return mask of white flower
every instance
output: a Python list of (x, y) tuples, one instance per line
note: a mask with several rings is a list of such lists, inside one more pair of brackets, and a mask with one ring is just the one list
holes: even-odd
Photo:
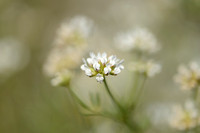
[(152, 77), (159, 73), (161, 70), (161, 65), (154, 62), (155, 61), (150, 60), (146, 62), (139, 61), (137, 62), (130, 62), (129, 65), (129, 70), (136, 72), (142, 73), (146, 75), (148, 77)]
[(72, 73), (70, 71), (66, 70), (65, 71), (57, 73), (53, 79), (51, 80), (51, 84), (54, 86), (65, 86), (65, 87), (69, 85), (72, 75)]
[(115, 42), (116, 42), (118, 48), (123, 50), (126, 51), (130, 51), (135, 50), (140, 52), (149, 53), (153, 53), (159, 50), (159, 45), (158, 47), (157, 41), (153, 34), (148, 31), (148, 30), (140, 28), (137, 29), (132, 31), (130, 31), (126, 33), (121, 33), (115, 38)]
[(64, 22), (57, 31), (57, 35), (55, 41), (55, 45), (63, 46), (64, 45), (79, 46), (77, 47), (83, 46), (87, 44), (87, 40), (91, 31), (91, 30), (93, 26), (93, 22), (89, 19), (83, 16), (78, 16), (73, 18), (68, 22)]
[(60, 73), (66, 70), (73, 70), (77, 68), (80, 64), (82, 62), (80, 62), (82, 55), (82, 51), (81, 49), (73, 48), (71, 49), (66, 47), (65, 49), (62, 49), (55, 47), (50, 53), (45, 64), (44, 65), (44, 70), (45, 74), (51, 77), (55, 76), (55, 74)]
[(97, 82), (98, 82), (102, 83), (104, 79), (103, 75), (98, 73), (96, 76), (96, 78)]
[(62, 49), (55, 47), (50, 53), (45, 64), (44, 65), (44, 71), (46, 75), (52, 78), (51, 83), (54, 86), (65, 86), (69, 85), (70, 80), (73, 72), (80, 64), (81, 56), (82, 52), (81, 50), (76, 48), (70, 49), (68, 48)]
[(109, 65), (105, 67), (104, 70), (104, 74), (109, 74), (112, 70), (110, 66)]
[(173, 110), (173, 113), (169, 122), (172, 127), (178, 130), (187, 130), (195, 127), (199, 125), (200, 125), (200, 119), (197, 108), (195, 107), (193, 102), (191, 101), (187, 101), (184, 106), (185, 107), (183, 107), (179, 105), (175, 106)]
[(199, 87), (200, 83), (200, 66), (195, 62), (191, 62), (189, 65), (189, 67), (182, 65), (178, 68), (178, 73), (175, 77), (175, 82), (179, 83), (182, 87), (183, 90), (188, 90), (193, 89)]
[(124, 60), (120, 60), (115, 56), (113, 56), (113, 55), (107, 58), (107, 54), (105, 53), (98, 53), (97, 56), (93, 53), (91, 51), (89, 59), (88, 57), (87, 60), (83, 59), (83, 63), (85, 64), (81, 65), (81, 68), (84, 72), (85, 70), (85, 74), (90, 77), (96, 76), (96, 80), (101, 83), (104, 79), (104, 76), (112, 75), (116, 75), (120, 73), (123, 68), (124, 70), (124, 66), (122, 64)]

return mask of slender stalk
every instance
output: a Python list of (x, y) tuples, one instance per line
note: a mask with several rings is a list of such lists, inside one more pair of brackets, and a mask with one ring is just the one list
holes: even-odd
[(123, 114), (125, 111), (124, 109), (120, 104), (115, 98), (111, 92), (108, 86), (105, 76), (104, 77), (104, 81), (103, 81), (107, 92), (113, 102), (119, 109)]
[(124, 124), (126, 126), (127, 126), (128, 129), (133, 133), (135, 133), (135, 130), (131, 123), (130, 123), (128, 119), (130, 119), (126, 117), (129, 116), (130, 116), (130, 112), (126, 111), (121, 105), (115, 98), (111, 92), (106, 81), (105, 75), (104, 77), (104, 84), (107, 92), (113, 102), (118, 108), (120, 111), (122, 115), (122, 120), (119, 121)]
[(198, 105), (199, 101), (198, 102), (199, 98), (198, 100), (199, 96), (198, 98), (199, 95), (199, 87), (196, 87), (194, 90), (194, 99), (197, 103)]
[[(131, 101), (135, 100), (133, 99), (135, 96), (135, 92), (137, 91), (138, 85), (139, 75), (140, 77), (139, 73), (135, 72), (134, 77), (133, 87), (132, 88), (130, 92), (131, 92), (130, 95), (130, 99), (129, 97), (130, 101)], [(129, 103), (130, 104), (133, 102)]]
[(85, 116), (89, 116), (87, 117), (92, 116), (96, 116), (103, 117), (108, 119), (112, 119), (112, 120), (120, 123), (120, 120), (119, 120), (114, 117), (110, 115), (107, 115), (103, 113), (93, 113), (89, 114), (82, 114)]
[(74, 97), (74, 101), (75, 100), (84, 108), (91, 112), (93, 112), (91, 108), (80, 99), (72, 90), (71, 87), (68, 87), (69, 92), (72, 97), (73, 99)]
[(144, 87), (147, 77), (148, 76), (145, 76), (143, 82), (142, 80), (141, 86), (140, 86), (138, 91), (139, 91), (136, 96), (135, 100), (134, 100), (132, 105), (130, 106), (130, 110), (131, 110), (135, 107), (133, 106), (137, 106), (140, 99), (144, 91)]

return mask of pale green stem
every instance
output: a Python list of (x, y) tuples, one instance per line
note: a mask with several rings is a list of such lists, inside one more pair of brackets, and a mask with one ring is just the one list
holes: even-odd
[(194, 99), (197, 103), (198, 105), (199, 101), (198, 102), (199, 98), (198, 100), (199, 96), (198, 98), (199, 95), (199, 87), (196, 87), (194, 91)]
[(142, 82), (140, 87), (138, 91), (139, 91), (136, 96), (135, 100), (134, 100), (132, 105), (131, 105), (130, 109), (133, 109), (134, 105), (136, 107), (139, 103), (141, 97), (144, 91), (144, 87), (147, 77), (148, 76), (145, 76), (143, 81)]
[(75, 101), (76, 100), (82, 107), (91, 112), (93, 112), (91, 108), (80, 99), (72, 90), (71, 87), (68, 87), (69, 92), (72, 97), (72, 99), (73, 97)]
[(127, 112), (115, 98), (111, 92), (106, 81), (105, 75), (104, 78), (104, 84), (107, 92), (113, 102), (118, 108), (120, 111), (122, 115), (122, 122), (120, 119), (120, 123), (121, 122), (128, 127), (129, 130), (133, 133), (135, 133), (135, 130), (131, 123), (129, 122), (127, 116), (131, 115), (127, 113), (131, 113), (129, 112)]
[(133, 98), (135, 97), (135, 94), (137, 90), (138, 86), (139, 73), (135, 72), (134, 80), (132, 90), (131, 88), (130, 99), (129, 97), (130, 100), (128, 101), (131, 101), (131, 103), (128, 104), (132, 104), (133, 99), (134, 100)]
[(104, 77), (104, 81), (103, 81), (107, 92), (113, 102), (119, 109), (123, 114), (125, 110), (124, 109), (120, 104), (115, 98), (110, 90), (106, 81), (105, 75)]
[(92, 113), (90, 114), (82, 114), (85, 116), (98, 116), (110, 119), (112, 119), (112, 120), (117, 122), (121, 122), (121, 121), (110, 115), (107, 115), (103, 113)]

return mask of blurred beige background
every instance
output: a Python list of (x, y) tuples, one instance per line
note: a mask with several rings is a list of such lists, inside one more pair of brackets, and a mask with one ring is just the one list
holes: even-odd
[[(121, 58), (130, 59), (130, 55), (126, 53), (121, 52), (114, 47), (113, 37), (119, 32), (138, 27), (146, 27), (155, 34), (162, 48), (160, 52), (153, 57), (163, 65), (162, 73), (147, 82), (146, 89), (143, 99), (143, 103), (146, 109), (152, 105), (161, 107), (170, 105), (174, 103), (183, 101), (188, 95), (180, 91), (173, 81), (173, 77), (179, 64), (190, 62), (192, 60), (200, 62), (199, 54), (200, 46), (200, 0), (108, 0), (21, 0), (0, 0), (0, 42), (6, 38), (11, 38), (16, 40), (23, 46), (23, 50), (15, 55), (22, 57), (20, 63), (25, 65), (14, 66), (13, 68), (20, 67), (11, 73), (9, 71), (0, 75), (0, 133), (75, 133), (90, 132), (91, 123), (89, 119), (83, 119), (79, 114), (76, 108), (69, 99), (69, 96), (64, 88), (55, 88), (50, 85), (49, 80), (43, 73), (42, 67), (50, 49), (55, 33), (61, 22), (74, 16), (79, 15), (84, 15), (90, 18), (94, 21), (96, 27), (91, 39), (89, 51), (104, 51), (117, 54)], [(117, 78), (113, 79), (109, 78), (109, 83), (114, 88), (123, 88), (126, 83), (128, 87), (133, 76), (125, 69)], [(97, 84), (95, 80), (88, 79), (84, 74), (77, 78), (76, 85), (82, 94), (88, 85), (92, 88), (102, 88)], [(169, 133), (168, 125), (161, 127), (154, 127), (148, 132), (158, 132)], [(8, 58), (7, 62), (13, 62), (16, 58)]]

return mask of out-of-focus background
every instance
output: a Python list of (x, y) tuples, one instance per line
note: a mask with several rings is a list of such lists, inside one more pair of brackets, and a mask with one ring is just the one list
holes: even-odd
[[(126, 53), (121, 52), (114, 47), (113, 37), (119, 32), (128, 30), (137, 27), (145, 27), (155, 34), (162, 48), (158, 54), (153, 57), (162, 64), (162, 72), (154, 78), (149, 80), (146, 85), (146, 89), (143, 98), (143, 104), (148, 112), (153, 114), (152, 120), (155, 125), (147, 132), (152, 133), (158, 132), (163, 133), (173, 132), (164, 120), (167, 115), (170, 106), (175, 103), (180, 103), (189, 95), (179, 90), (173, 81), (173, 77), (176, 72), (178, 65), (187, 63), (193, 60), (200, 62), (199, 54), (200, 46), (200, 0), (108, 0), (18, 0), (0, 0), (0, 133), (76, 133), (89, 132), (93, 133), (91, 121), (80, 116), (79, 112), (70, 99), (65, 89), (52, 87), (48, 78), (44, 75), (43, 66), (53, 41), (57, 29), (63, 21), (77, 15), (83, 15), (93, 20), (96, 28), (92, 35), (88, 51), (92, 50), (97, 51), (104, 51), (116, 54), (121, 58), (128, 60), (130, 55)], [(101, 85), (96, 83), (96, 81), (81, 74), (75, 82), (77, 89), (81, 94), (89, 86), (92, 88), (101, 88)], [(114, 88), (128, 86), (132, 78), (129, 72), (126, 70), (115, 78), (109, 78), (109, 84)], [(98, 128), (97, 133), (104, 132), (111, 133), (116, 131), (109, 130), (107, 125), (109, 122), (99, 125), (97, 121), (97, 126), (93, 128)]]

